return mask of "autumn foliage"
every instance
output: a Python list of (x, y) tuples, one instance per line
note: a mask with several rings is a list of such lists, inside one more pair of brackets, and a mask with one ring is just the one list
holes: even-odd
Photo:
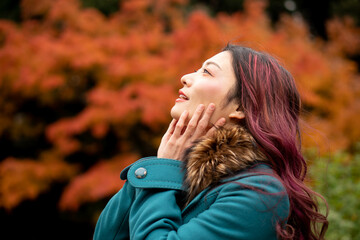
[(347, 54), (360, 53), (360, 31), (350, 19), (335, 19), (328, 23), (329, 40), (325, 41), (312, 37), (306, 24), (298, 17), (284, 16), (274, 28), (265, 14), (266, 3), (262, 1), (245, 1), (244, 11), (230, 15), (222, 13), (212, 17), (203, 10), (187, 11), (187, 0), (123, 0), (116, 13), (107, 18), (95, 9), (83, 9), (77, 0), (23, 0), (21, 5), (23, 20), (20, 24), (0, 20), (0, 136), (0, 207), (11, 210), (27, 199), (34, 199), (41, 193), (48, 190), (55, 182), (67, 183), (58, 205), (63, 210), (75, 210), (83, 204), (100, 200), (113, 194), (122, 186), (118, 176), (122, 169), (140, 157), (155, 154), (162, 135), (171, 119), (169, 113), (179, 89), (181, 75), (198, 68), (205, 59), (215, 54), (230, 41), (272, 53), (288, 68), (295, 78), (302, 97), (304, 125), (304, 146), (332, 150), (351, 148), (360, 138), (360, 80), (356, 64), (346, 58)]

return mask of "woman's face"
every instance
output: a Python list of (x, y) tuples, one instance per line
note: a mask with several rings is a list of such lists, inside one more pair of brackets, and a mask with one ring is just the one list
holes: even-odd
[(226, 105), (227, 95), (232, 88), (235, 87), (236, 78), (232, 66), (232, 54), (228, 51), (224, 51), (217, 54), (204, 62), (203, 67), (196, 71), (196, 72), (184, 75), (181, 79), (181, 83), (183, 84), (183, 88), (179, 92), (179, 98), (177, 98), (175, 104), (171, 110), (171, 116), (176, 119), (178, 119), (183, 111), (188, 110), (189, 112), (189, 119), (191, 118), (196, 109), (199, 104), (204, 104), (206, 108), (211, 103), (215, 103), (216, 109), (209, 122), (214, 123), (222, 117), (224, 117), (228, 123), (229, 121), (229, 114), (237, 110), (237, 106), (233, 101)]

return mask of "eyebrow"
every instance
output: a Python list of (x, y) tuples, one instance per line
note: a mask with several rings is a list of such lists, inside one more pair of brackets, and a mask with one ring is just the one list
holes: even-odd
[(205, 62), (204, 66), (206, 66), (212, 64), (216, 66), (221, 70), (222, 70), (220, 66), (216, 63), (211, 61), (207, 62)]

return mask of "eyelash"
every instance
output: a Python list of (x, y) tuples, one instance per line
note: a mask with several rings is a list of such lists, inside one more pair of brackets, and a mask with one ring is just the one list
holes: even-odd
[[(204, 68), (203, 73), (209, 74), (211, 77), (212, 75), (206, 68), (205, 70)], [(197, 70), (194, 70), (194, 72), (197, 72)]]

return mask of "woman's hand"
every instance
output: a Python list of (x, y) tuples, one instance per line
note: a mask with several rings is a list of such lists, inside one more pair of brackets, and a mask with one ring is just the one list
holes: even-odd
[(211, 135), (215, 130), (218, 127), (225, 125), (225, 118), (220, 119), (211, 127), (209, 127), (210, 123), (210, 119), (215, 110), (215, 106), (212, 102), (207, 108), (204, 114), (202, 115), (203, 111), (205, 110), (205, 106), (202, 104), (199, 105), (186, 126), (188, 115), (188, 111), (183, 112), (178, 120), (173, 119), (169, 126), (168, 130), (164, 135), (161, 141), (158, 151), (157, 158), (168, 158), (172, 159), (181, 160), (184, 151), (197, 139), (203, 136), (207, 135)]

